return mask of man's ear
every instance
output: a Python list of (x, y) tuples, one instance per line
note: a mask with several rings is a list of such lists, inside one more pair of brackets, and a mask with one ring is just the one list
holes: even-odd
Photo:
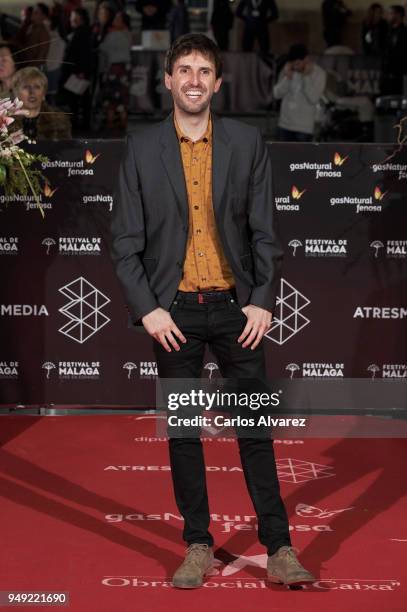
[(165, 71), (164, 79), (165, 87), (169, 90), (171, 90), (171, 83), (172, 77), (166, 72)]
[(217, 93), (219, 90), (222, 83), (222, 79), (220, 76), (215, 82), (214, 89), (214, 93)]

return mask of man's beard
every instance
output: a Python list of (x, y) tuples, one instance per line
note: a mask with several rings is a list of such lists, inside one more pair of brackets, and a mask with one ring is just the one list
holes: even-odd
[(203, 112), (207, 109), (210, 104), (211, 96), (204, 98), (199, 104), (189, 103), (185, 99), (183, 93), (179, 94), (173, 94), (174, 101), (179, 109), (188, 114), (199, 114)]

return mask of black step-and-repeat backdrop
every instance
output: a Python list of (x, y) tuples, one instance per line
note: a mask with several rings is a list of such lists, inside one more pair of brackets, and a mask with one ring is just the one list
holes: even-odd
[[(40, 198), (46, 215), (43, 220), (31, 196), (7, 198), (0, 193), (0, 255), (1, 277), (0, 318), (0, 403), (154, 406), (156, 370), (151, 339), (143, 332), (129, 326), (126, 307), (107, 252), (106, 242), (123, 141), (93, 141), (48, 142), (36, 146), (50, 158), (43, 170), (47, 180)], [(385, 145), (296, 145), (277, 143), (269, 145), (275, 179), (275, 198), (286, 255), (283, 276), (273, 324), (264, 340), (270, 377), (277, 378), (386, 378), (390, 381), (406, 377), (407, 365), (407, 149), (395, 150)], [(210, 379), (220, 375), (215, 359), (208, 353), (203, 374)]]

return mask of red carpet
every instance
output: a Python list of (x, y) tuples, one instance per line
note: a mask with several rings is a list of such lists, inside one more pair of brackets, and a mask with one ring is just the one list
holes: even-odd
[(399, 439), (297, 440), (274, 442), (283, 494), (289, 514), (293, 543), (300, 551), (300, 559), (320, 579), (307, 589), (293, 590), (264, 582), (265, 550), (257, 541), (252, 506), (243, 482), (236, 444), (232, 441), (205, 442), (209, 494), (213, 520), (210, 528), (216, 540), (217, 567), (203, 589), (181, 592), (170, 587), (169, 578), (183, 556), (182, 526), (172, 495), (166, 441), (147, 441), (154, 436), (154, 422), (150, 417), (99, 416), (42, 417), (9, 416), (1, 418), (1, 459), (0, 463), (1, 525), (0, 590), (69, 591), (71, 611), (102, 612), (146, 610), (184, 611), (228, 608), (244, 612), (253, 609), (296, 611), (341, 611), (346, 610), (399, 612), (407, 610), (407, 518), (406, 477), (407, 441)]

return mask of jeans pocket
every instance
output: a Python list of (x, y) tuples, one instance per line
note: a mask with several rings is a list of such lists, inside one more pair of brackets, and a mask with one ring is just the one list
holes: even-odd
[(228, 301), (229, 311), (233, 313), (233, 312), (237, 313), (242, 317), (246, 319), (247, 318), (245, 314), (242, 310), (239, 304), (236, 299), (229, 299)]
[(169, 311), (170, 314), (173, 319), (174, 317), (174, 316), (179, 306), (179, 304), (178, 300), (174, 300), (170, 306)]

